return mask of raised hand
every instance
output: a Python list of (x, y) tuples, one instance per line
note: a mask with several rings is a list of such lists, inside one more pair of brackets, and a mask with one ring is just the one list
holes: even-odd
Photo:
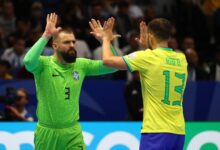
[(137, 41), (145, 48), (147, 48), (148, 47), (147, 42), (147, 27), (145, 22), (143, 21), (141, 21), (139, 27), (140, 33), (140, 37), (135, 39), (137, 40), (135, 41)]
[(99, 20), (96, 21), (95, 19), (91, 19), (91, 21), (89, 23), (90, 27), (92, 30), (92, 32), (89, 32), (93, 35), (94, 35), (97, 40), (101, 42), (103, 37), (104, 31), (103, 33), (103, 28)]
[(117, 34), (114, 35), (112, 31), (114, 26), (115, 19), (112, 17), (110, 18), (106, 21), (104, 22), (103, 29), (104, 35), (103, 33), (103, 38), (104, 38), (110, 41), (114, 40), (116, 38), (121, 37), (121, 35)]
[(44, 37), (49, 38), (58, 33), (61, 29), (61, 27), (56, 27), (58, 16), (57, 17), (56, 13), (51, 13), (47, 15), (46, 24), (45, 30), (43, 34)]

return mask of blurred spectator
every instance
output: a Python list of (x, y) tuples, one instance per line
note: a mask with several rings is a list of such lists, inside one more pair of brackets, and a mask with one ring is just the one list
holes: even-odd
[(131, 81), (126, 85), (124, 94), (128, 109), (129, 115), (129, 120), (137, 121), (141, 121), (143, 117), (143, 102), (142, 98), (141, 89), (140, 79), (139, 72), (134, 72), (132, 73), (133, 77), (132, 81)]
[(43, 28), (44, 21), (43, 18), (43, 6), (41, 2), (37, 1), (33, 2), (33, 3), (31, 7), (31, 15), (30, 15), (32, 26), (32, 30), (42, 30)]
[(6, 116), (5, 120), (12, 121), (34, 121), (34, 119), (32, 115), (27, 111), (26, 107), (28, 103), (29, 99), (28, 98), (28, 94), (26, 90), (22, 88), (16, 91), (16, 96), (13, 104), (11, 105), (6, 105), (6, 113), (8, 113), (4, 116)]
[(6, 49), (6, 42), (4, 38), (4, 36), (3, 33), (4, 35), (3, 31), (4, 33), (3, 28), (0, 27), (0, 57), (2, 54), (5, 47)]
[(1, 17), (0, 15), (0, 26), (3, 30), (3, 36), (4, 38), (14, 31), (15, 31), (15, 22), (16, 18), (14, 12), (14, 7), (12, 2), (10, 1), (4, 1), (3, 6), (3, 13)]
[(130, 32), (128, 36), (128, 45), (122, 48), (122, 51), (124, 55), (129, 54), (137, 50), (140, 50), (141, 48), (138, 41), (136, 39), (139, 35), (139, 33), (135, 31), (131, 32)]
[(214, 34), (217, 46), (218, 45), (220, 45), (220, 8), (218, 8), (214, 13)]
[(138, 18), (143, 18), (144, 15), (142, 10), (139, 6), (135, 4), (135, 0), (128, 0), (129, 8), (129, 13), (128, 14), (130, 18), (136, 20)]
[(76, 47), (75, 48), (77, 52), (77, 57), (87, 58), (91, 58), (92, 56), (91, 52), (90, 51), (87, 43), (83, 40), (76, 40)]
[[(106, 19), (103, 6), (101, 2), (97, 1), (93, 1), (95, 2), (92, 2), (91, 7), (89, 9), (89, 13), (87, 17), (87, 25), (91, 18), (96, 19), (98, 19), (101, 23), (102, 25)], [(88, 45), (89, 45), (91, 51), (92, 51), (98, 47), (99, 45), (100, 47), (100, 43), (92, 36), (90, 36), (90, 29), (89, 29), (85, 38), (85, 41), (86, 39)]]
[(44, 7), (44, 14), (47, 14), (51, 12), (57, 12), (61, 5), (61, 3), (65, 0), (60, 1), (62, 0), (41, 0), (42, 3)]
[(129, 3), (124, 0), (124, 1), (119, 2), (118, 7), (118, 11), (116, 15), (116, 20), (117, 26), (116, 24), (117, 30), (120, 33), (118, 34), (125, 35), (131, 30), (132, 30), (132, 23), (128, 15), (129, 13)]
[(84, 28), (88, 25), (88, 22), (86, 21), (86, 17), (82, 8), (79, 1), (79, 3), (78, 3), (74, 1), (69, 0), (65, 0), (62, 4), (60, 10), (62, 21), (62, 26), (68, 26), (72, 28), (73, 28), (74, 32), (80, 37), (82, 36), (81, 34), (85, 31), (81, 29)]
[(13, 78), (11, 74), (10, 73), (10, 67), (11, 69), (10, 63), (4, 60), (0, 60), (0, 79), (5, 80), (12, 80)]
[(21, 19), (17, 19), (16, 22), (16, 28), (15, 32), (14, 32), (7, 37), (8, 47), (13, 46), (16, 39), (16, 37), (23, 37), (25, 39), (29, 39), (31, 27), (31, 21), (29, 19), (25, 18), (19, 18)]
[[(27, 46), (26, 51), (28, 51), (32, 45), (36, 42), (37, 42), (37, 40), (41, 37), (43, 33), (41, 29), (37, 29), (39, 30), (36, 30), (31, 33), (30, 32), (30, 36), (27, 42)], [(47, 47), (46, 45), (45, 48), (42, 54), (42, 55), (47, 56), (49, 56), (53, 54), (53, 50), (51, 46), (50, 45), (49, 43)]]
[(202, 7), (205, 13), (207, 14), (211, 14), (219, 8), (220, 8), (220, 1), (216, 0), (204, 0)]
[(182, 42), (182, 45), (181, 50), (186, 51), (188, 49), (195, 49), (196, 48), (194, 39), (190, 36), (186, 36), (186, 38), (185, 36)]
[(171, 37), (168, 42), (168, 47), (173, 49), (174, 50), (178, 52), (181, 52), (181, 49), (180, 51), (179, 46), (176, 38), (175, 37)]
[(1, 58), (3, 60), (5, 60), (9, 62), (12, 68), (12, 72), (13, 76), (17, 76), (16, 75), (19, 70), (23, 65), (23, 58), (26, 52), (25, 49), (25, 39), (21, 37), (18, 37), (15, 42), (13, 47), (6, 49), (5, 50)]
[[(108, 79), (106, 78), (116, 79), (120, 79), (125, 80), (127, 78), (126, 71), (119, 71), (112, 74), (108, 75), (105, 75), (97, 78), (103, 78)], [(101, 60), (102, 58), (102, 46), (100, 46), (96, 48), (93, 52), (93, 59), (97, 60)], [(122, 56), (123, 56), (123, 52), (116, 46), (114, 46), (118, 44), (114, 44), (115, 39), (113, 42), (113, 46), (115, 50), (117, 53), (117, 55)]]
[(91, 6), (89, 14), (89, 18), (98, 19), (99, 19), (103, 17), (108, 17), (106, 16), (105, 15), (103, 7), (102, 2), (96, 1), (94, 1)]
[(205, 57), (205, 53), (208, 48), (208, 47), (210, 40), (210, 35), (206, 18), (205, 14), (203, 12), (200, 7), (196, 4), (195, 4), (190, 0), (178, 0), (180, 1), (176, 1), (176, 6), (174, 7), (173, 16), (172, 18), (174, 19), (175, 23), (179, 36), (180, 37), (182, 38), (188, 35), (192, 36), (194, 39), (196, 44), (196, 48), (198, 51), (199, 55), (201, 54), (202, 57)]
[[(101, 60), (102, 58), (102, 46), (100, 46), (96, 48), (93, 53), (93, 59), (97, 60)], [(119, 56), (123, 56), (123, 52), (121, 51), (120, 50), (118, 47), (113, 45), (114, 48)]]
[(155, 11), (155, 6), (151, 5), (149, 5), (145, 8), (144, 15), (144, 19), (146, 23), (150, 22), (151, 20), (157, 17), (156, 10)]
[(155, 8), (157, 14), (160, 16), (166, 17), (171, 15), (172, 13), (172, 9), (174, 6), (176, 2), (175, 0), (152, 0), (153, 5), (155, 5), (156, 10)]
[(16, 18), (22, 18), (20, 17), (25, 18), (29, 18), (30, 16), (30, 10), (32, 2), (32, 0), (12, 0), (15, 7), (15, 12)]
[(211, 80), (220, 81), (220, 49), (218, 49), (215, 56), (215, 61), (211, 64), (210, 65), (210, 76)]
[(186, 57), (188, 64), (188, 81), (192, 81), (207, 80), (209, 79), (209, 75), (208, 74), (204, 69), (202, 65), (201, 66), (197, 63), (199, 63), (199, 58), (197, 52), (193, 49), (187, 49), (185, 52)]

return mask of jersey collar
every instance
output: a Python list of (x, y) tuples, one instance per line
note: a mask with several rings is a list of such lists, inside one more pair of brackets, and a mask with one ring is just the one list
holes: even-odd
[(59, 66), (63, 68), (68, 68), (72, 66), (72, 64), (63, 64), (59, 63), (57, 59), (53, 56), (50, 57), (52, 57), (52, 61), (58, 65)]
[(156, 50), (160, 50), (169, 51), (173, 51), (173, 49), (172, 48), (164, 47), (159, 47), (161, 48), (156, 48)]

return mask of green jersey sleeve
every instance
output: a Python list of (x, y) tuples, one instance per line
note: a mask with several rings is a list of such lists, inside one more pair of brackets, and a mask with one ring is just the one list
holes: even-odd
[(78, 58), (79, 65), (84, 69), (86, 76), (94, 76), (108, 74), (113, 73), (117, 71), (117, 69), (112, 68), (105, 66), (101, 60), (94, 60), (82, 58)]
[(24, 64), (27, 70), (33, 73), (37, 72), (37, 71), (41, 70), (42, 66), (42, 57), (40, 56), (44, 49), (48, 41), (48, 40), (44, 38), (40, 38), (31, 48), (27, 53), (24, 58)]

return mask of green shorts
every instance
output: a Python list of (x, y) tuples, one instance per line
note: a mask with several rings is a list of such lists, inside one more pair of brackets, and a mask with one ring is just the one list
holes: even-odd
[(80, 124), (77, 121), (72, 127), (64, 128), (52, 128), (46, 127), (38, 123), (36, 128), (34, 138), (35, 150), (86, 150), (86, 149), (83, 138), (82, 131)]

